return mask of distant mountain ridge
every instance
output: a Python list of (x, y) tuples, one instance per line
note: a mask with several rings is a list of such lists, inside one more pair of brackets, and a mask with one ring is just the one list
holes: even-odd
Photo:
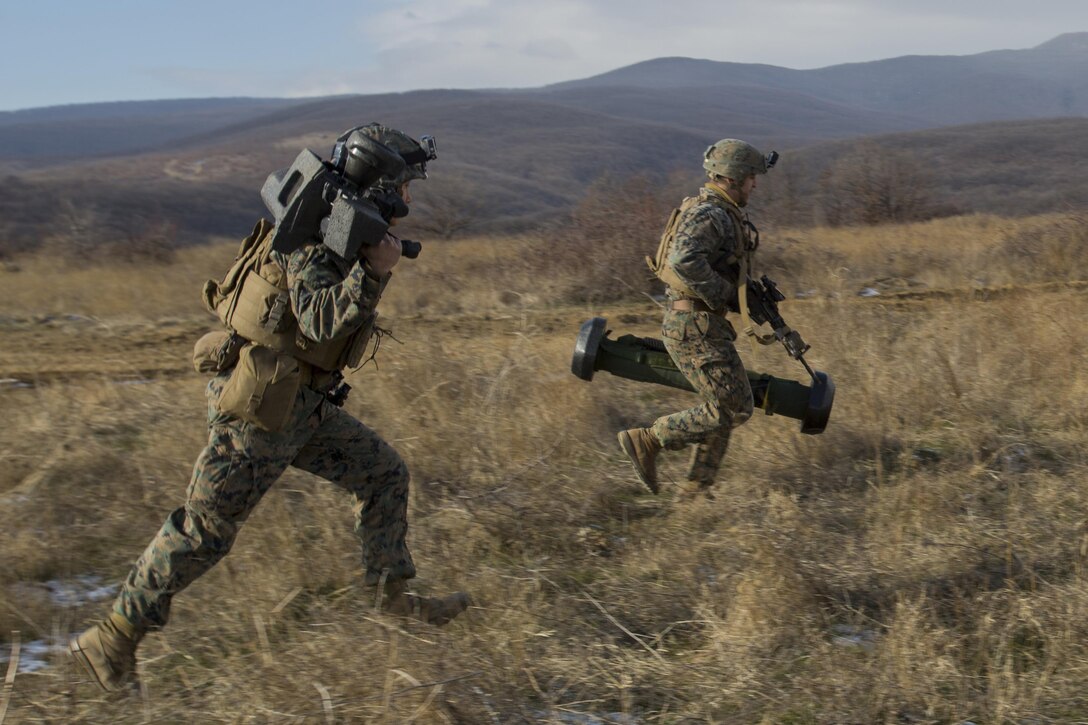
[(308, 101), (296, 99), (211, 98), (118, 102), (56, 106), (34, 109), (0, 112), (0, 159), (37, 160), (67, 159), (135, 152), (177, 142), (180, 139), (258, 117)]
[(313, 117), (312, 108), (331, 105), (354, 106), (353, 99), (368, 99), (376, 109), (408, 110), (419, 107), (419, 98), (441, 102), (486, 99), (513, 107), (528, 100), (633, 120), (670, 124), (715, 138), (725, 133), (765, 138), (780, 145), (798, 145), (826, 139), (992, 121), (1088, 115), (1088, 32), (1066, 33), (1030, 49), (990, 51), (966, 56), (911, 56), (801, 70), (762, 64), (745, 64), (672, 57), (649, 60), (590, 77), (533, 89), (477, 91), (436, 91), (308, 99), (201, 99), (74, 105), (0, 113), (0, 161), (48, 161), (127, 153), (175, 145), (193, 136), (210, 142), (214, 132), (268, 117), (270, 123), (296, 112), (296, 120)]
[[(508, 232), (528, 229), (561, 217), (576, 204), (589, 184), (607, 173), (616, 179), (642, 173), (661, 178), (679, 169), (698, 177), (701, 152), (714, 140), (731, 135), (783, 152), (783, 176), (793, 159), (805, 162), (810, 180), (820, 174), (820, 167), (859, 137), (879, 137), (924, 159), (959, 207), (970, 210), (1044, 211), (1084, 202), (1076, 174), (1088, 161), (1088, 33), (1072, 33), (1024, 51), (993, 51), (970, 56), (913, 56), (804, 71), (770, 66), (670, 58), (648, 61), (577, 81), (525, 90), (441, 90), (304, 99), (215, 99), (70, 106), (0, 114), (0, 244), (14, 239), (22, 249), (46, 236), (60, 198), (129, 235), (158, 220), (176, 224), (180, 241), (198, 241), (217, 234), (236, 235), (263, 212), (258, 189), (270, 171), (287, 166), (302, 147), (327, 154), (336, 135), (347, 127), (378, 120), (417, 136), (429, 132), (438, 138), (439, 159), (418, 198), (440, 198), (473, 211), (475, 232)], [(1049, 191), (1055, 180), (1045, 163), (1056, 163), (1065, 188)], [(993, 202), (997, 188), (1011, 196), (1008, 208)], [(1004, 145), (1016, 152), (992, 165)], [(974, 201), (971, 190), (985, 189), (986, 201)], [(1004, 176), (995, 182), (985, 170), (998, 168)], [(940, 154), (928, 153), (933, 142), (939, 142)]]
[(986, 121), (1088, 115), (1088, 32), (1066, 33), (1038, 46), (1023, 50), (1000, 50), (965, 56), (908, 56), (868, 62), (843, 64), (810, 70), (796, 70), (767, 65), (731, 63), (685, 58), (662, 58), (638, 63), (585, 79), (551, 85), (545, 89), (555, 91), (590, 88), (700, 89), (745, 86), (799, 93), (875, 112), (913, 119), (922, 127)]

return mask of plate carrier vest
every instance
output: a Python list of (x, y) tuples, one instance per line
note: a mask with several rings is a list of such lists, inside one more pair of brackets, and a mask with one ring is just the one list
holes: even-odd
[(684, 297), (696, 300), (701, 299), (674, 271), (668, 261), (681, 216), (700, 204), (709, 203), (726, 211), (739, 235), (741, 252), (713, 256), (708, 260), (712, 269), (723, 275), (731, 265), (738, 264), (738, 273), (734, 281), (737, 292), (737, 304), (744, 332), (752, 341), (764, 345), (771, 344), (776, 338), (772, 335), (758, 334), (748, 315), (747, 284), (752, 272), (753, 254), (759, 243), (758, 231), (733, 200), (711, 185), (701, 188), (698, 196), (685, 198), (679, 207), (673, 210), (666, 225), (654, 257), (645, 257), (646, 263), (654, 274), (671, 289)]
[(205, 307), (219, 318), (226, 328), (249, 341), (287, 354), (324, 371), (334, 371), (359, 365), (374, 330), (376, 314), (372, 315), (360, 329), (348, 336), (317, 343), (304, 336), (291, 309), (286, 272), (271, 256), (271, 232), (275, 226), (270, 222), (261, 218), (247, 238), (243, 239), (234, 262), (221, 282), (208, 280), (203, 287), (202, 296)]

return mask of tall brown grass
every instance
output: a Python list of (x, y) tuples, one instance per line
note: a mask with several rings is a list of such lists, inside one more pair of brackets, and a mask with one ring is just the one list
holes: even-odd
[[(141, 648), (144, 696), (120, 701), (99, 695), (58, 652), (50, 668), (16, 677), (9, 722), (575, 722), (573, 712), (613, 722), (722, 723), (1074, 722), (1088, 717), (1088, 581), (1083, 570), (1088, 543), (1088, 376), (1083, 369), (1088, 313), (1072, 217), (1015, 221), (970, 217), (864, 230), (794, 230), (765, 239), (764, 260), (788, 290), (809, 293), (782, 310), (813, 345), (810, 360), (838, 383), (836, 408), (825, 434), (803, 437), (792, 420), (758, 416), (737, 432), (712, 500), (672, 501), (670, 483), (684, 476), (684, 455), (662, 458), (663, 496), (643, 495), (614, 443), (614, 431), (691, 404), (687, 394), (599, 375), (590, 385), (567, 372), (574, 334), (584, 317), (603, 313), (616, 331), (654, 334), (658, 311), (643, 297), (588, 302), (568, 273), (554, 274), (538, 254), (546, 240), (464, 240), (427, 246), (419, 261), (398, 266), (384, 306), (400, 344), (383, 347), (378, 364), (353, 373), (348, 409), (396, 444), (413, 470), (410, 539), (425, 593), (467, 588), (476, 605), (444, 630), (375, 614), (358, 582), (348, 500), (328, 484), (291, 470), (266, 496), (224, 562), (176, 599), (172, 624)], [(47, 261), (27, 259), (2, 275), (0, 378), (66, 345), (97, 363), (51, 358), (52, 382), (0, 391), (6, 424), (0, 430), (0, 633), (19, 630), (23, 641), (67, 634), (103, 613), (104, 603), (65, 607), (51, 600), (42, 583), (88, 573), (117, 581), (183, 493), (189, 468), (203, 442), (203, 379), (187, 372), (182, 341), (165, 340), (156, 362), (164, 373), (141, 385), (118, 385), (128, 363), (101, 330), (140, 340), (179, 317), (195, 332), (209, 320), (195, 300), (202, 279), (224, 267), (234, 250), (224, 245), (182, 251), (171, 266), (53, 270)], [(800, 378), (803, 372), (774, 347), (753, 353), (739, 347), (750, 367)], [(1066, 260), (1028, 277), (1009, 240), (1048, 239), (1032, 260)]]

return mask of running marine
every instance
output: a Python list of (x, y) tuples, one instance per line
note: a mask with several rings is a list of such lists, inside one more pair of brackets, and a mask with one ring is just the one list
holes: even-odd
[[(205, 285), (205, 304), (225, 322), (226, 332), (208, 334), (197, 345), (193, 360), (198, 370), (217, 373), (207, 385), (209, 440), (197, 459), (183, 505), (171, 512), (131, 569), (107, 618), (70, 640), (70, 651), (103, 689), (115, 690), (135, 682), (136, 648), (147, 633), (167, 626), (172, 598), (226, 556), (246, 519), (289, 465), (322, 477), (352, 495), (356, 534), (360, 542), (362, 581), (382, 610), (441, 626), (465, 610), (470, 602), (465, 592), (430, 598), (408, 592), (417, 570), (406, 544), (409, 471), (402, 457), (379, 434), (341, 409), (346, 390), (341, 370), (358, 367), (375, 330), (376, 308), (405, 247), (390, 230), (411, 203), (410, 182), (427, 178), (426, 163), (437, 155), (429, 136), (421, 143), (394, 129), (371, 123), (349, 131), (340, 138), (350, 165), (353, 152), (369, 149), (396, 152), (396, 175), (375, 178), (375, 198), (384, 198), (378, 242), (362, 246), (352, 258), (333, 251), (330, 233), (315, 234), (287, 252), (273, 249), (274, 225), (262, 219), (243, 243), (241, 253), (225, 279)], [(319, 173), (336, 165), (316, 160)]]
[(669, 217), (656, 257), (646, 259), (653, 272), (665, 283), (667, 299), (661, 334), (670, 357), (703, 401), (697, 406), (658, 418), (651, 426), (618, 432), (619, 447), (628, 456), (641, 483), (654, 494), (659, 492), (655, 458), (662, 449), (677, 450), (694, 444), (687, 480), (680, 487), (685, 493), (707, 492), (713, 485), (734, 429), (748, 421), (753, 411), (753, 394), (735, 343), (737, 333), (727, 315), (739, 313), (743, 328), (751, 329), (741, 292), (746, 290), (758, 242), (758, 232), (743, 211), (757, 185), (757, 177), (767, 172), (779, 158), (775, 151), (765, 156), (752, 145), (738, 139), (723, 139), (707, 148), (702, 164), (709, 179), (696, 196), (687, 198)]

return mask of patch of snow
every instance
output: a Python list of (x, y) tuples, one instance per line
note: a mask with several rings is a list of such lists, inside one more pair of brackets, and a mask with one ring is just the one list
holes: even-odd
[(62, 607), (76, 607), (86, 603), (98, 602), (113, 597), (119, 589), (119, 584), (105, 584), (100, 576), (94, 575), (80, 575), (67, 579), (53, 579), (42, 584), (49, 592), (51, 601), (56, 605)]
[[(18, 666), (17, 673), (32, 673), (49, 666), (51, 655), (66, 650), (66, 644), (60, 644), (42, 639), (21, 643), (18, 656)], [(7, 665), (11, 657), (11, 645), (4, 645), (0, 650), (0, 672), (6, 672)]]
[(876, 641), (879, 637), (879, 633), (874, 630), (861, 628), (856, 626), (839, 624), (832, 627), (832, 643), (840, 647), (861, 649), (866, 652), (872, 652), (875, 648)]

